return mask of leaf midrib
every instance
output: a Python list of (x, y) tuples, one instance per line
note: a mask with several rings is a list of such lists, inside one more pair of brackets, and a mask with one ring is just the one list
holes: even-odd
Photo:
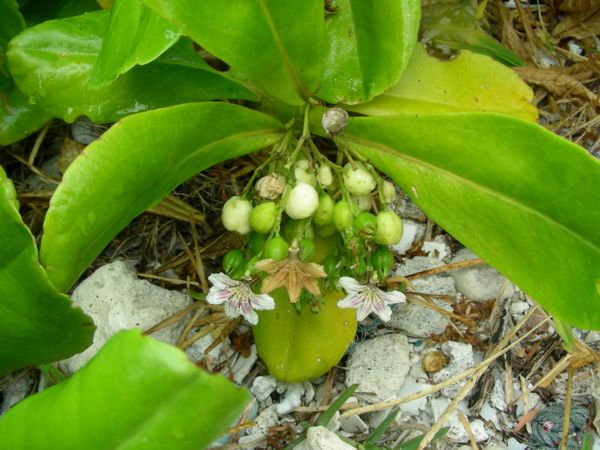
[(521, 210), (527, 211), (533, 215), (537, 216), (561, 229), (568, 234), (574, 237), (584, 245), (600, 255), (600, 247), (595, 246), (593, 242), (589, 240), (584, 236), (576, 232), (564, 224), (534, 208), (487, 186), (461, 176), (456, 173), (441, 167), (409, 155), (382, 144), (366, 139), (361, 138), (355, 135), (347, 135), (340, 139), (377, 150), (396, 157), (407, 160), (417, 165), (442, 173), (456, 180), (458, 184), (469, 185), (503, 201), (508, 204), (512, 205)]

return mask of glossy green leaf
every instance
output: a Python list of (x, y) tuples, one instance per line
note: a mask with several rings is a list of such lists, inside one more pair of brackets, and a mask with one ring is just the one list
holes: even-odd
[(600, 277), (600, 169), (600, 163), (581, 148), (536, 125), (505, 116), (481, 113), (456, 113), (452, 114), (431, 114), (352, 119), (339, 139), (366, 157), (377, 167), (392, 177), (415, 203), (438, 224), (509, 278), (551, 313), (560, 319), (583, 329), (600, 329), (600, 293), (597, 287)]
[(341, 360), (356, 334), (356, 310), (337, 308), (337, 302), (345, 296), (342, 292), (332, 291), (324, 293), (320, 310), (318, 314), (313, 313), (306, 307), (298, 314), (284, 289), (278, 289), (269, 294), (275, 299), (276, 305), (275, 309), (270, 311), (259, 311), (259, 323), (253, 327), (253, 333), (259, 355), (269, 370), (270, 375), (285, 382), (295, 382), (304, 381), (321, 376)]
[(25, 22), (21, 14), (20, 14), (16, 0), (0, 0), (0, 74), (6, 75), (4, 72), (4, 56), (8, 42), (16, 35), (20, 33), (25, 27)]
[(246, 391), (236, 387), (223, 377), (210, 375), (194, 366), (182, 351), (146, 336), (134, 329), (116, 334), (88, 364), (70, 378), (26, 399), (11, 409), (0, 421), (0, 438), (3, 448), (14, 450), (42, 449), (79, 450), (105, 450), (109, 449), (132, 450), (198, 450), (206, 447), (231, 425), (250, 397)]
[(368, 115), (393, 115), (403, 113), (464, 112), (496, 112), (535, 122), (537, 118), (537, 110), (531, 103), (533, 99), (533, 92), (529, 86), (521, 80), (517, 73), (488, 57), (465, 50), (452, 60), (446, 62), (430, 56), (422, 46), (418, 45), (414, 50), (407, 68), (397, 84), (379, 96), (367, 103), (350, 106), (350, 110)]
[(119, 231), (125, 227), (133, 218), (157, 202), (182, 182), (196, 173), (221, 161), (259, 150), (275, 142), (283, 133), (282, 125), (270, 116), (235, 105), (215, 102), (180, 105), (134, 115), (121, 120), (87, 148), (67, 170), (62, 181), (51, 200), (45, 221), (41, 249), (41, 258), (53, 283), (64, 292)]
[(291, 104), (300, 105), (317, 89), (321, 72), (320, 58), (323, 35), (323, 0), (258, 0), (254, 1), (240, 0), (205, 0), (201, 2), (194, 0), (172, 0), (168, 2), (157, 0), (144, 0), (146, 4), (173, 23), (207, 50), (240, 72), (266, 94)]
[(50, 283), (44, 270), (39, 263), (35, 241), (19, 215), (15, 191), (2, 168), (0, 168), (0, 375), (25, 366), (44, 363), (67, 357), (82, 351), (91, 344), (94, 329), (92, 320), (78, 309), (72, 308), (68, 297), (58, 293)]
[(20, 91), (14, 86), (7, 89), (0, 89), (0, 145), (9, 145), (22, 139), (41, 128), (47, 122), (51, 119), (51, 116), (36, 106), (29, 103), (27, 96)]
[(367, 101), (380, 94), (396, 83), (407, 64), (418, 34), (420, 14), (420, 0), (380, 0), (368, 2), (361, 0), (336, 0), (335, 4), (339, 6), (338, 11), (327, 16), (325, 22), (325, 36), (324, 63), (319, 97), (331, 103), (344, 103), (353, 104)]
[(66, 18), (82, 14), (86, 12), (94, 11), (101, 8), (96, 0), (18, 0), (21, 7), (21, 11), (25, 17), (28, 25), (31, 26), (49, 20)]
[(9, 67), (17, 85), (30, 99), (47, 112), (68, 122), (72, 122), (81, 115), (85, 115), (95, 122), (111, 122), (133, 113), (180, 103), (224, 98), (241, 99), (255, 99), (254, 95), (246, 88), (223, 73), (210, 69), (198, 56), (181, 58), (181, 51), (168, 51), (157, 60), (147, 65), (135, 67), (113, 83), (100, 89), (91, 89), (88, 84), (90, 74), (97, 57), (108, 21), (108, 11), (100, 11), (71, 18), (46, 22), (26, 30), (10, 42), (8, 56)]
[(144, 5), (142, 0), (116, 0), (110, 11), (109, 25), (104, 37), (101, 49), (90, 77), (90, 85), (95, 88), (113, 81), (121, 74), (126, 72), (136, 65), (142, 65), (151, 62), (175, 43), (181, 35), (171, 24)]

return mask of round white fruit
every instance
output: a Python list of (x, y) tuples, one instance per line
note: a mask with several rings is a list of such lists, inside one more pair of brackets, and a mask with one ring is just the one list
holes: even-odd
[(285, 209), (286, 214), (293, 219), (303, 219), (311, 216), (316, 210), (319, 204), (319, 198), (316, 190), (311, 185), (304, 182), (299, 182), (290, 192)]
[(352, 164), (348, 163), (344, 166), (343, 175), (344, 186), (352, 195), (365, 195), (371, 192), (376, 186), (376, 180), (369, 172), (361, 162), (354, 162), (354, 169)]
[(231, 198), (224, 204), (222, 212), (222, 222), (225, 228), (230, 231), (234, 231), (244, 235), (251, 231), (250, 220), (250, 214), (252, 210), (252, 206), (249, 201), (239, 196), (236, 196)]

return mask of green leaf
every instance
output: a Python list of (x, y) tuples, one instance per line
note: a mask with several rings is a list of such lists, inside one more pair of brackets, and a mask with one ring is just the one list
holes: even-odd
[(45, 231), (41, 245), (41, 258), (53, 283), (64, 292), (119, 231), (123, 229), (132, 219), (157, 202), (182, 182), (196, 173), (219, 162), (261, 149), (275, 142), (283, 133), (282, 125), (270, 116), (235, 105), (222, 103), (200, 103), (175, 106), (134, 115), (120, 121), (89, 146), (70, 166), (51, 200), (44, 226)]
[(255, 1), (239, 0), (205, 0), (201, 2), (194, 0), (173, 0), (166, 2), (159, 0), (144, 0), (147, 5), (169, 20), (204, 48), (240, 72), (266, 94), (288, 103), (296, 105), (302, 104), (317, 89), (321, 73), (320, 59), (323, 34), (323, 0), (259, 0)]
[(180, 33), (164, 19), (145, 6), (142, 0), (116, 0), (111, 8), (109, 25), (104, 38), (101, 49), (90, 77), (90, 86), (99, 87), (113, 81), (121, 74), (126, 72), (136, 65), (142, 65), (151, 62), (175, 43), (180, 38)]
[(439, 225), (510, 279), (556, 317), (584, 329), (600, 329), (600, 294), (596, 286), (600, 278), (600, 198), (600, 163), (581, 148), (536, 125), (505, 116), (490, 114), (455, 113), (445, 114), (404, 115), (372, 118), (353, 118), (339, 139), (341, 144), (350, 146), (399, 183), (410, 198)]
[(380, 94), (396, 83), (407, 64), (418, 34), (420, 14), (420, 0), (378, 0), (374, 2), (366, 2), (362, 0), (336, 0), (335, 4), (339, 6), (339, 11), (325, 17), (325, 36), (324, 63), (319, 97), (331, 103), (344, 103), (353, 104), (367, 101)]
[(68, 297), (58, 293), (50, 283), (46, 274), (38, 262), (38, 257), (34, 239), (20, 218), (14, 187), (0, 167), (0, 376), (25, 366), (44, 363), (68, 357), (83, 350), (91, 344), (94, 328), (91, 319), (78, 309), (72, 308)]
[(21, 7), (21, 11), (25, 18), (28, 25), (31, 26), (49, 20), (66, 18), (101, 9), (96, 0), (19, 0)]
[(4, 72), (4, 56), (8, 42), (25, 28), (25, 22), (19, 10), (16, 0), (0, 0), (0, 71)]
[(30, 99), (47, 112), (68, 122), (72, 122), (81, 115), (85, 115), (95, 122), (112, 122), (133, 113), (180, 103), (224, 98), (241, 99), (255, 99), (254, 95), (246, 88), (223, 73), (211, 69), (196, 56), (192, 60), (191, 55), (182, 60), (180, 50), (166, 52), (157, 60), (147, 65), (135, 67), (113, 83), (99, 89), (90, 89), (88, 81), (102, 42), (102, 38), (108, 22), (108, 11), (99, 11), (71, 18), (47, 22), (26, 30), (10, 42), (8, 54), (8, 63), (16, 84)]
[(464, 50), (452, 61), (442, 61), (427, 55), (426, 50), (420, 45), (416, 45), (408, 66), (397, 84), (379, 96), (367, 103), (351, 106), (347, 109), (367, 115), (393, 115), (403, 113), (464, 112), (494, 112), (509, 115), (533, 122), (537, 120), (537, 110), (531, 103), (533, 99), (533, 91), (520, 78), (517, 73), (488, 57)]
[[(52, 117), (36, 106), (29, 103), (27, 96), (14, 86), (7, 89), (0, 89), (0, 145), (9, 145), (22, 139), (41, 128), (47, 122), (52, 118)], [(8, 83), (12, 84), (12, 80)]]
[(13, 450), (39, 449), (86, 450), (118, 449), (123, 450), (197, 450), (207, 446), (231, 425), (250, 397), (246, 391), (236, 387), (222, 376), (212, 376), (194, 366), (180, 350), (141, 334), (138, 330), (122, 331), (114, 336), (89, 363), (67, 380), (26, 399), (11, 409), (0, 421), (0, 441), (4, 447)]

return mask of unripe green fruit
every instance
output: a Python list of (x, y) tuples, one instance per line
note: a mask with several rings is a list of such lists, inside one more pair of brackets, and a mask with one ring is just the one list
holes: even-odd
[(297, 181), (306, 183), (316, 188), (317, 183), (317, 179), (313, 171), (309, 166), (308, 160), (300, 160), (295, 163), (294, 175)]
[(234, 249), (227, 252), (223, 258), (222, 265), (224, 272), (229, 275), (233, 273), (237, 273), (244, 268), (245, 260), (243, 252), (239, 249)]
[(280, 236), (276, 236), (271, 239), (265, 244), (264, 253), (264, 257), (267, 259), (272, 259), (276, 261), (282, 260), (288, 257), (289, 251), (289, 245), (286, 240)]
[(278, 214), (277, 205), (273, 202), (266, 202), (260, 204), (253, 208), (250, 214), (250, 224), (253, 230), (259, 233), (268, 233), (272, 229)]
[(354, 218), (353, 222), (353, 226), (357, 231), (361, 231), (369, 233), (374, 233), (376, 228), (377, 219), (375, 215), (367, 212), (362, 212)]
[(353, 163), (357, 169), (353, 169), (352, 164), (348, 163), (344, 166), (343, 174), (342, 175), (345, 187), (352, 195), (364, 195), (370, 193), (376, 186), (376, 180), (369, 172), (362, 163), (358, 162)]
[(392, 211), (387, 210), (380, 212), (377, 216), (377, 220), (375, 234), (375, 242), (381, 245), (392, 245), (397, 243), (401, 240), (403, 228), (402, 220), (397, 214)]
[(285, 209), (286, 214), (293, 219), (303, 219), (311, 216), (316, 210), (319, 204), (319, 199), (316, 190), (310, 185), (300, 181), (290, 192)]
[(230, 231), (234, 231), (243, 234), (249, 233), (251, 229), (250, 224), (250, 214), (252, 210), (252, 206), (249, 201), (238, 196), (236, 196), (231, 198), (224, 204), (222, 212), (222, 222), (225, 228)]
[(337, 203), (336, 204), (333, 211), (333, 217), (332, 222), (335, 227), (338, 231), (343, 231), (347, 229), (352, 225), (353, 219), (353, 215), (349, 205), (348, 206), (347, 202), (342, 200)]
[(263, 251), (266, 241), (267, 243), (268, 234), (264, 234), (253, 232), (248, 236), (248, 246), (251, 256), (254, 256), (258, 254)]
[(351, 199), (355, 205), (357, 205), (360, 210), (363, 211), (370, 211), (372, 208), (373, 204), (371, 194), (367, 194), (365, 195), (357, 196), (351, 195)]
[(319, 197), (319, 204), (314, 214), (313, 219), (313, 223), (318, 225), (322, 225), (331, 224), (333, 217), (333, 211), (335, 203), (330, 195), (325, 193)]
[(378, 273), (382, 277), (386, 277), (391, 269), (394, 262), (394, 257), (391, 251), (385, 246), (379, 246), (371, 256), (371, 262), (373, 267)]

